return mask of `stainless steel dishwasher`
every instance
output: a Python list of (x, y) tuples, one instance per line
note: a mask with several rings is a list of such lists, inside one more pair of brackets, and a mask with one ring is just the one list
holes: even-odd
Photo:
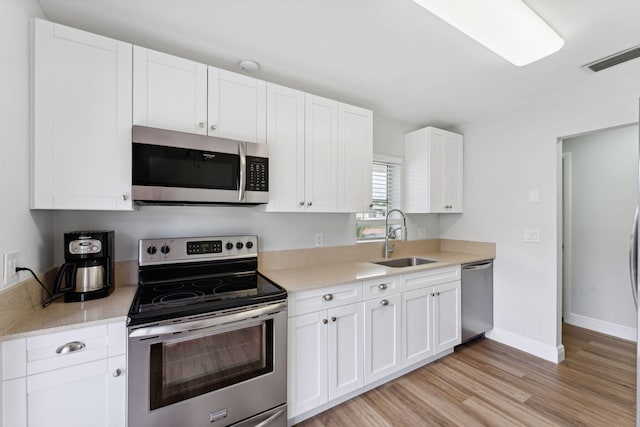
[(486, 332), (493, 328), (493, 260), (486, 260), (462, 265), (461, 295), (462, 337), (462, 343), (467, 342), (477, 337), (482, 336)]

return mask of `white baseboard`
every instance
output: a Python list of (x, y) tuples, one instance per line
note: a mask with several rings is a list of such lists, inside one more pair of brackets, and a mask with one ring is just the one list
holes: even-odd
[(485, 334), (487, 338), (494, 340), (509, 346), (526, 352), (546, 360), (556, 363), (563, 361), (565, 356), (564, 345), (554, 346), (550, 345), (533, 340), (499, 328), (494, 328)]
[(572, 313), (564, 316), (564, 321), (569, 324), (620, 338), (632, 341), (637, 343), (637, 329), (630, 327), (613, 323), (580, 315)]

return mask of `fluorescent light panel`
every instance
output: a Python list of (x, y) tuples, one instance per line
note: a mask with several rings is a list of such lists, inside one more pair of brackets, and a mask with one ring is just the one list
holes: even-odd
[(520, 66), (526, 65), (552, 54), (559, 50), (564, 44), (564, 40), (521, 0), (412, 0), (457, 29), (515, 65)]

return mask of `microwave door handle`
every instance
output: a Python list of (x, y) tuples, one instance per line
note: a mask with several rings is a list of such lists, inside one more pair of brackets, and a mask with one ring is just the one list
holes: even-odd
[(238, 201), (241, 202), (245, 199), (246, 175), (246, 146), (244, 142), (239, 142), (238, 146), (240, 162), (239, 185), (239, 192)]

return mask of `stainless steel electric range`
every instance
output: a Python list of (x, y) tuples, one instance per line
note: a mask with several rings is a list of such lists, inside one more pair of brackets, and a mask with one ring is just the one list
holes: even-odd
[(284, 290), (257, 272), (258, 243), (256, 235), (140, 240), (139, 245), (139, 286), (130, 310), (128, 323), (129, 345), (129, 424), (138, 427), (165, 426), (286, 426), (287, 294)]

